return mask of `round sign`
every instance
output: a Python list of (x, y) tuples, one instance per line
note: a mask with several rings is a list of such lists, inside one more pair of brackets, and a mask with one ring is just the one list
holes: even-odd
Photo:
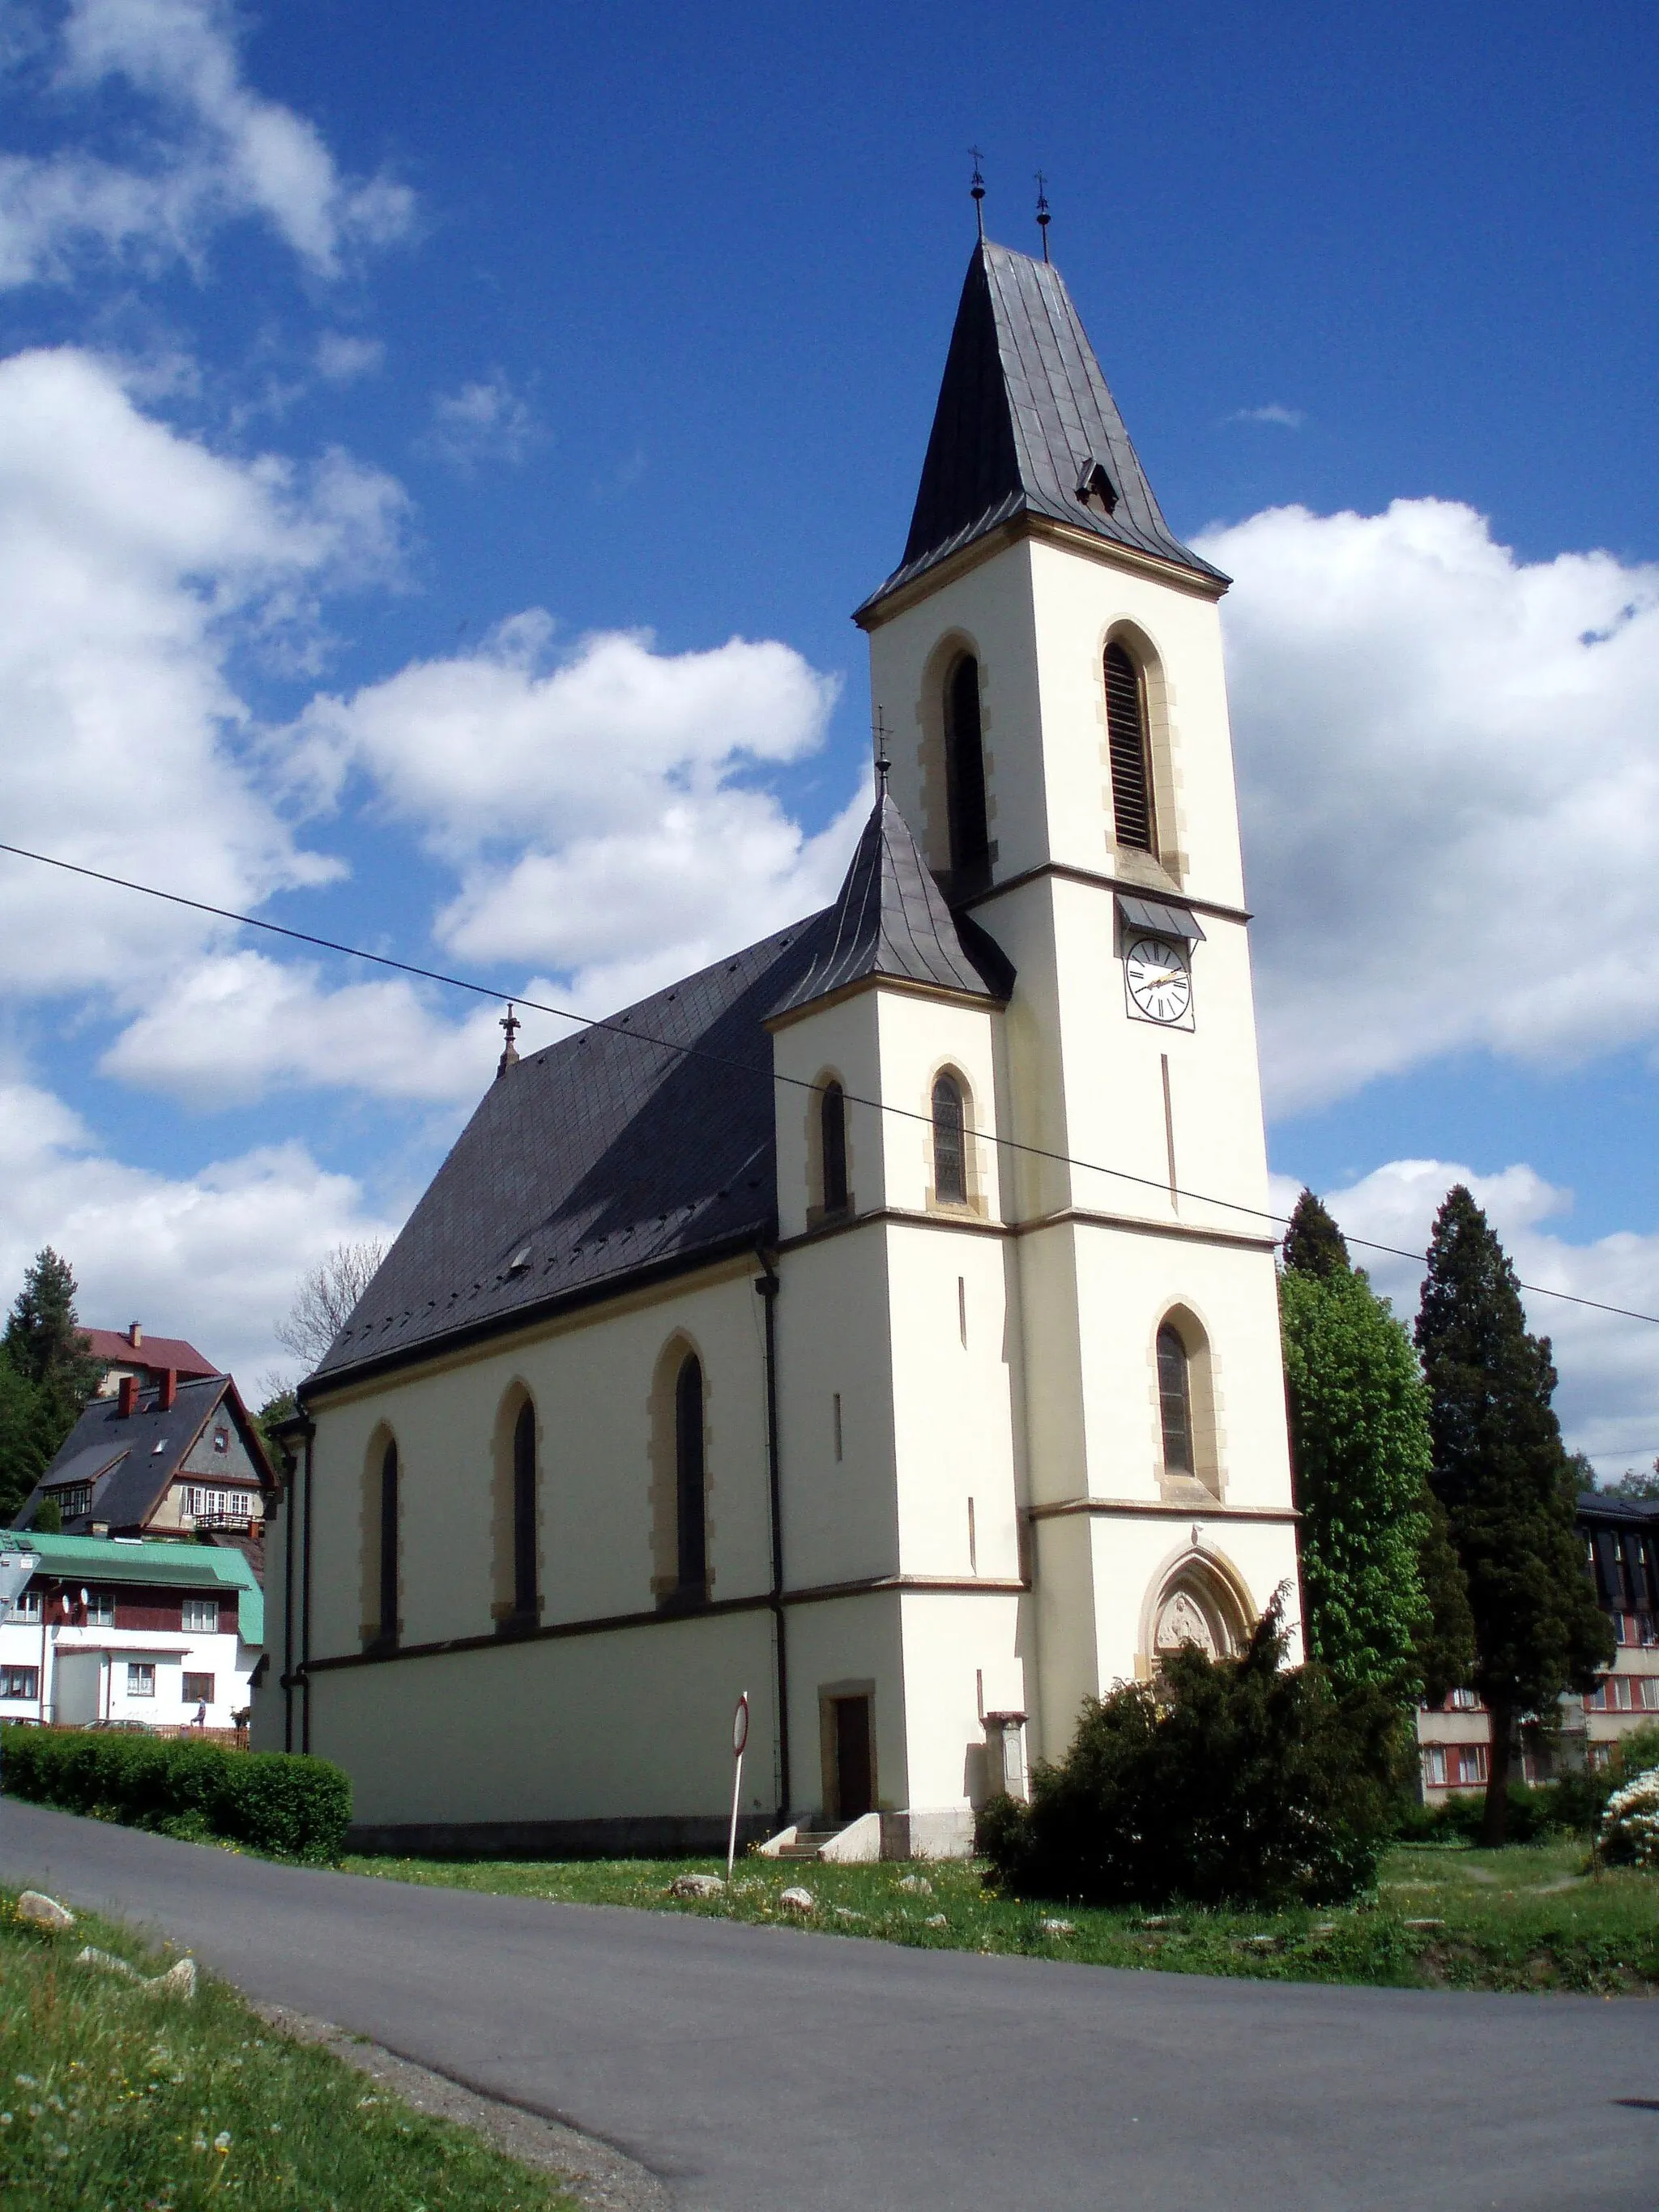
[(745, 1747), (749, 1725), (749, 1696), (745, 1692), (740, 1697), (734, 1712), (732, 1729), (732, 1747), (734, 1757), (741, 1756)]

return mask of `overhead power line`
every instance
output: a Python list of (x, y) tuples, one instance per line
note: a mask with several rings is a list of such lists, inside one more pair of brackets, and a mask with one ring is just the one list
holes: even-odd
[[(748, 1064), (698, 1046), (653, 1035), (614, 1018), (597, 1018), (348, 944), (0, 841), (0, 851), (80, 877), (501, 1003), (524, 1006), (571, 1023), (689, 1057), (753, 1073)], [(1285, 1227), (1290, 1218), (1271, 1211), (1002, 1136), (987, 1139), (1000, 1149), (1127, 1182)], [(1659, 1327), (1659, 1316), (1544, 1285), (1518, 1283), (1522, 1291)], [(930, 1117), (916, 1110), (848, 1092), (848, 1103), (927, 1126)], [(1425, 1255), (1343, 1231), (1347, 1243), (1422, 1266)], [(807, 1079), (775, 1072), (773, 1082), (811, 1091), (819, 1087)]]

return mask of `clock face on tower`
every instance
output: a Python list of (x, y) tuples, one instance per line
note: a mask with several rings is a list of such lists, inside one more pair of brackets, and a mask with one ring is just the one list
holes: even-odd
[(1134, 1008), (1148, 1020), (1164, 1024), (1178, 1024), (1188, 1018), (1192, 1006), (1191, 976), (1185, 951), (1175, 942), (1146, 936), (1136, 936), (1129, 941), (1126, 952), (1126, 977), (1129, 998)]

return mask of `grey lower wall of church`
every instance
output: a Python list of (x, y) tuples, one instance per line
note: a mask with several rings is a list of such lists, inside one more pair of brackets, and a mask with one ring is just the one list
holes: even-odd
[[(710, 1816), (637, 1816), (562, 1820), (354, 1825), (348, 1833), (345, 1849), (355, 1854), (465, 1858), (471, 1856), (515, 1859), (648, 1858), (725, 1855), (728, 1834), (727, 1821)], [(769, 1815), (740, 1815), (738, 1825), (738, 1851), (767, 1838), (775, 1825)]]

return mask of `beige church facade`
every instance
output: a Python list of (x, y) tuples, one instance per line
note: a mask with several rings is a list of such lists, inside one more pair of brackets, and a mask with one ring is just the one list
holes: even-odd
[(255, 1739), (337, 1759), (353, 1776), (359, 1824), (386, 1842), (624, 1849), (704, 1846), (724, 1836), (736, 1697), (753, 1709), (743, 1790), (744, 1832), (851, 1830), (888, 1853), (966, 1850), (977, 1804), (1068, 1744), (1084, 1699), (1152, 1673), (1177, 1643), (1233, 1649), (1297, 1570), (1245, 910), (1218, 608), (1226, 582), (1169, 532), (1056, 270), (983, 242), (969, 264), (903, 562), (860, 610), (884, 752), (873, 811), (834, 906), (578, 1036), (503, 1068), (333, 1349), (302, 1391), (293, 1471), (267, 1551), (278, 1618)]

